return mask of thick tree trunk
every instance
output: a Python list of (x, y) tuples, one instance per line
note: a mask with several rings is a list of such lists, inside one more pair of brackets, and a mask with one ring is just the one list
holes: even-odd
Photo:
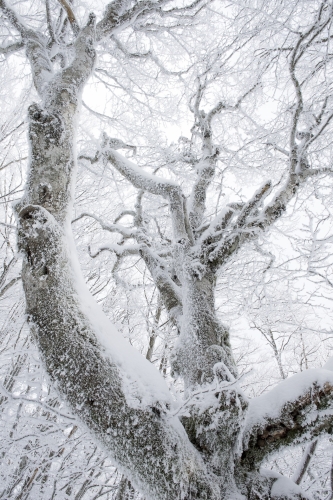
[(213, 381), (217, 369), (221, 379), (229, 380), (237, 375), (237, 369), (233, 357), (227, 327), (222, 324), (217, 317), (215, 307), (215, 288), (216, 278), (213, 273), (206, 273), (200, 276), (200, 265), (187, 256), (182, 274), (182, 294), (183, 314), (179, 339), (174, 352), (172, 363), (174, 371), (180, 374), (183, 378), (187, 387), (193, 387), (198, 384), (202, 384)]
[[(218, 499), (219, 495), (215, 480), (207, 471), (203, 460), (190, 442), (178, 419), (168, 415), (166, 401), (159, 403), (157, 391), (153, 396), (137, 389), (132, 394), (126, 391), (128, 375), (118, 356), (112, 357), (112, 339), (108, 353), (100, 343), (98, 329), (103, 329), (104, 320), (95, 320), (99, 313), (87, 293), (80, 289), (85, 286), (80, 279), (69, 224), (71, 214), (75, 176), (75, 129), (82, 86), (89, 76), (94, 60), (94, 54), (89, 33), (82, 33), (76, 43), (76, 57), (72, 65), (43, 85), (38, 82), (43, 100), (42, 105), (33, 104), (29, 110), (29, 135), (31, 151), (31, 162), (25, 195), (17, 207), (19, 223), (18, 242), (24, 256), (22, 278), (26, 299), (26, 309), (32, 333), (39, 348), (49, 376), (75, 413), (94, 435), (135, 486), (149, 498), (168, 500), (175, 499)], [(144, 378), (144, 373), (137, 373), (138, 379)], [(117, 350), (118, 336), (113, 341)], [(106, 334), (112, 335), (112, 326)]]

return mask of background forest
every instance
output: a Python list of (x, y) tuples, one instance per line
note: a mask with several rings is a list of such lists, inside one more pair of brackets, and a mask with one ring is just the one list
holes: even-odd
[[(195, 1), (190, 9), (182, 11), (183, 1), (169, 2), (170, 14), (164, 17), (154, 13), (98, 45), (95, 69), (84, 89), (81, 113), (77, 125), (78, 173), (72, 226), (82, 271), (91, 293), (128, 342), (160, 371), (174, 394), (184, 392), (182, 381), (173, 377), (169, 359), (178, 336), (176, 321), (172, 321), (133, 234), (134, 225), (140, 223), (151, 246), (167, 262), (172, 239), (169, 206), (165, 199), (135, 187), (99, 153), (108, 140), (111, 147), (145, 171), (177, 182), (188, 200), (195, 185), (203, 149), (203, 125), (209, 113), (215, 171), (207, 186), (206, 211), (198, 227), (202, 233), (226, 206), (238, 211), (269, 181), (275, 194), (286, 181), (292, 134), (296, 145), (302, 153), (302, 169), (311, 171), (279, 216), (265, 227), (254, 224), (242, 233), (242, 242), (218, 272), (215, 293), (217, 316), (230, 330), (230, 338), (242, 388), (249, 399), (261, 395), (283, 380), (304, 370), (323, 366), (332, 354), (333, 344), (333, 175), (333, 57), (332, 4), (328, 1)], [(26, 180), (29, 157), (27, 107), (37, 99), (30, 67), (17, 35), (3, 13), (0, 17), (0, 362), (0, 499), (121, 499), (126, 480), (51, 386), (26, 322), (24, 297), (21, 280), (21, 257), (16, 244), (16, 220), (12, 206), (21, 198)], [(332, 441), (328, 436), (271, 457), (264, 466), (294, 479), (314, 500), (333, 499)], [(50, 29), (48, 34), (66, 47), (70, 59), (72, 31), (63, 1), (18, 0), (11, 5), (35, 30)], [(91, 9), (100, 17), (106, 4), (102, 1), (75, 0), (71, 5), (81, 25)], [(314, 457), (302, 475), (302, 457), (310, 452)], [(61, 70), (64, 55), (54, 54), (54, 64)], [(127, 498), (144, 498), (137, 493), (127, 490)]]

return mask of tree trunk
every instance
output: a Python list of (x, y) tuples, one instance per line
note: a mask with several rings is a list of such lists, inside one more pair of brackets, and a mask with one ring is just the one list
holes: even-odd
[[(100, 444), (123, 470), (134, 486), (150, 498), (167, 500), (179, 498), (194, 499), (219, 499), (218, 488), (199, 454), (189, 441), (178, 419), (166, 415), (165, 406), (139, 390), (135, 394), (135, 402), (124, 388), (127, 375), (117, 358), (113, 359), (112, 352), (107, 352), (98, 339), (98, 329), (103, 329), (104, 320), (96, 321), (96, 316), (101, 314), (94, 304), (81, 279), (70, 229), (70, 224), (76, 169), (75, 146), (75, 129), (83, 85), (89, 76), (94, 62), (94, 53), (91, 36), (92, 29), (88, 26), (79, 36), (75, 44), (76, 54), (72, 65), (48, 82), (40, 83), (41, 72), (35, 72), (35, 83), (42, 97), (42, 105), (33, 104), (29, 109), (29, 136), (31, 151), (31, 164), (24, 197), (16, 207), (19, 221), (18, 242), (24, 256), (22, 278), (26, 299), (26, 308), (29, 324), (50, 378), (76, 414), (95, 436)], [(112, 335), (112, 326), (104, 335)], [(32, 51), (31, 60), (36, 55)], [(34, 37), (31, 44), (37, 43)]]
[(185, 260), (184, 270), (181, 274), (182, 278), (182, 293), (183, 315), (181, 326), (180, 336), (173, 355), (172, 364), (174, 371), (180, 374), (184, 380), (187, 387), (192, 387), (196, 385), (213, 381), (215, 375), (214, 370), (218, 370), (220, 378), (229, 380), (237, 375), (237, 369), (232, 353), (227, 327), (222, 324), (217, 317), (215, 307), (215, 295), (214, 297), (216, 278), (214, 273), (206, 273), (200, 276), (200, 265), (187, 256)]

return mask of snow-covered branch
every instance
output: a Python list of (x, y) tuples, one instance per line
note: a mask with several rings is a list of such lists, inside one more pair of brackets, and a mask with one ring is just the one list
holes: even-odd
[(9, 45), (5, 47), (0, 47), (0, 54), (5, 55), (13, 53), (20, 50), (24, 47), (24, 43), (21, 41), (14, 43)]
[(147, 245), (141, 245), (140, 253), (160, 293), (162, 301), (171, 318), (176, 319), (182, 315), (182, 304), (181, 293), (178, 286), (172, 279), (169, 271), (166, 267), (166, 263), (161, 260), (158, 255), (151, 250)]
[(18, 30), (22, 37), (22, 42), (26, 47), (27, 56), (30, 62), (32, 70), (35, 87), (39, 94), (42, 95), (45, 87), (45, 83), (51, 79), (53, 75), (53, 70), (46, 47), (47, 43), (47, 38), (42, 33), (36, 32), (31, 29), (27, 28), (24, 24), (12, 9), (8, 7), (5, 1), (1, 0), (0, 7), (3, 13), (14, 27)]
[[(222, 212), (217, 221), (214, 220), (210, 227), (204, 232), (201, 238), (201, 254), (209, 266), (214, 270), (225, 263), (229, 258), (235, 254), (244, 243), (257, 234), (256, 230), (262, 220), (261, 214), (259, 211), (259, 207), (271, 191), (271, 182), (266, 182), (258, 189), (250, 200), (243, 205), (227, 206), (225, 210)], [(232, 220), (233, 216), (239, 208), (239, 213), (233, 222)]]
[(161, 196), (169, 201), (172, 218), (174, 235), (177, 242), (187, 241), (188, 237), (185, 221), (183, 201), (183, 195), (180, 187), (173, 181), (149, 174), (129, 160), (117, 152), (105, 145), (103, 150), (103, 154), (107, 160), (111, 162), (114, 167), (129, 181), (138, 189), (148, 192), (152, 194)]
[[(293, 198), (297, 192), (305, 183), (308, 179), (325, 173), (329, 174), (333, 173), (330, 168), (326, 169), (312, 169), (306, 170), (296, 173), (290, 173), (281, 188), (276, 192), (271, 201), (265, 205), (260, 210), (260, 205), (262, 205), (264, 200), (271, 192), (272, 188), (270, 182), (265, 183), (243, 207), (235, 221), (230, 224), (231, 217), (233, 216), (233, 211), (225, 209), (222, 213), (222, 220), (224, 221), (221, 227), (214, 220), (209, 227), (202, 235), (200, 241), (202, 256), (214, 270), (222, 265), (240, 249), (243, 244), (254, 238), (258, 237), (260, 233), (268, 228), (282, 216), (286, 209), (288, 204)], [(227, 232), (221, 230), (227, 228)], [(212, 225), (215, 225), (215, 231)]]
[(60, 4), (61, 4), (65, 11), (70, 24), (71, 24), (74, 34), (76, 35), (78, 34), (80, 29), (74, 13), (71, 7), (67, 1), (65, 0), (58, 0)]
[(269, 455), (277, 452), (285, 447), (312, 440), (324, 433), (331, 434), (333, 430), (333, 372), (323, 369), (309, 369), (279, 383), (274, 389), (259, 397), (251, 400), (246, 418), (244, 437), (244, 450), (241, 457), (241, 464), (252, 469), (259, 467), (261, 462)]
[[(119, 233), (121, 235), (126, 239), (135, 238), (137, 233), (136, 228), (129, 228), (116, 223), (112, 224), (109, 224), (99, 217), (93, 214), (86, 212), (82, 212), (79, 216), (75, 218), (72, 222), (73, 223), (85, 217), (89, 217), (97, 221), (100, 225), (102, 229), (111, 232)], [(119, 220), (122, 216), (127, 215), (129, 211), (121, 214), (117, 219)], [(130, 212), (131, 216), (134, 213)]]
[[(166, 385), (153, 366), (146, 360), (117, 333), (85, 290), (84, 282), (77, 283), (78, 277), (74, 275), (73, 261), (70, 250), (64, 242), (63, 230), (51, 214), (41, 207), (29, 206), (20, 211), (19, 245), (25, 256), (23, 276), (27, 299), (27, 311), (36, 341), (42, 353), (47, 370), (51, 379), (56, 380), (58, 389), (66, 398), (70, 406), (131, 480), (133, 484), (149, 497), (164, 500), (177, 497), (181, 491), (185, 499), (191, 493), (199, 500), (219, 498), (218, 488), (197, 450), (192, 446), (178, 420), (168, 415), (168, 408), (171, 402)], [(167, 463), (172, 463), (172, 468), (166, 469)], [(135, 432), (127, 431), (135, 428)]]
[(147, 14), (160, 10), (163, 5), (168, 3), (169, 0), (160, 0), (156, 2), (145, 0), (141, 2), (137, 2), (132, 5), (131, 1), (125, 0), (124, 1), (116, 0), (109, 3), (106, 7), (103, 18), (97, 23), (96, 30), (96, 37), (98, 41), (112, 34), (116, 33), (120, 26), (123, 28), (130, 26), (133, 22)]
[(138, 245), (126, 245), (126, 246), (115, 244), (109, 244), (98, 248), (99, 249), (94, 252), (92, 252), (90, 246), (88, 248), (89, 254), (91, 258), (96, 258), (101, 253), (105, 251), (108, 251), (117, 255), (117, 257), (124, 257), (132, 255), (139, 255), (140, 250), (140, 246)]

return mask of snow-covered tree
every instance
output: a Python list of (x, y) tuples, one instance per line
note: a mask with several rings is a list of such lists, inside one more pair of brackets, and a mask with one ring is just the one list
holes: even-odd
[[(96, 463), (110, 459), (123, 474), (117, 499), (132, 498), (135, 490), (148, 499), (307, 499), (299, 487), (321, 435), (332, 433), (333, 379), (330, 361), (324, 369), (309, 369), (309, 335), (318, 326), (317, 339), (328, 335), (330, 288), (330, 199), (332, 192), (332, 33), (333, 5), (331, 1), (251, 2), (144, 0), (115, 0), (111, 3), (61, 0), (0, 2), (3, 64), (19, 66), (27, 109), (29, 159), (24, 195), (15, 204), (19, 250), (23, 258), (22, 277), (28, 322), (50, 382), (106, 456), (96, 453)], [(262, 333), (272, 348), (282, 380), (272, 390), (250, 400), (243, 389), (229, 328), (221, 318), (221, 310), (228, 316), (233, 306), (221, 305), (224, 283), (230, 283), (237, 297), (243, 285), (249, 326)], [(85, 279), (94, 295), (109, 292), (105, 302), (108, 315), (116, 319), (121, 306), (110, 296), (123, 287), (128, 292), (142, 290), (146, 300), (140, 328), (149, 330), (149, 347), (143, 357), (112, 325), (87, 288), (77, 257), (71, 226), (76, 228), (77, 246), (90, 246), (82, 261), (100, 262)], [(269, 458), (303, 443), (308, 444), (293, 480), (261, 467)], [(179, 391), (171, 391), (152, 362), (159, 327), (164, 336), (159, 347), (161, 372), (167, 374), (167, 357)], [(294, 281), (283, 298), (289, 307), (268, 312), (275, 295), (273, 284), (287, 276)], [(15, 255), (4, 261), (0, 292), (6, 294), (21, 278), (9, 275), (18, 260)], [(326, 320), (312, 322), (294, 308), (301, 303), (312, 308), (323, 308)], [(288, 342), (302, 361), (299, 374), (293, 361), (283, 362), (285, 347)], [(85, 173), (78, 172), (76, 209), (73, 213), (78, 162)], [(71, 426), (63, 440), (72, 438), (77, 428)], [(13, 221), (4, 220), (3, 227), (12, 231)], [(57, 453), (58, 464), (65, 448), (65, 442)], [(103, 245), (100, 240), (106, 233), (112, 238)], [(26, 463), (23, 459), (18, 466), (18, 477)], [(22, 454), (39, 444), (37, 439)], [(126, 261), (135, 269), (126, 272)], [(34, 87), (29, 89), (30, 73)]]

